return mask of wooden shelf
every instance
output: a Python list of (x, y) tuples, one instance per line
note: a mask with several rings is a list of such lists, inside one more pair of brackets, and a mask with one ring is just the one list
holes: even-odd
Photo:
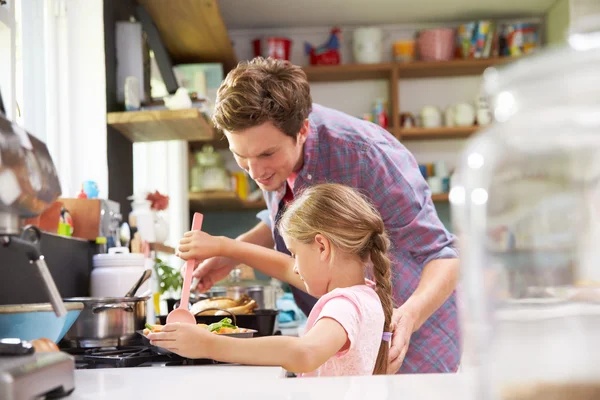
[(477, 126), (471, 126), (467, 127), (451, 127), (429, 128), (408, 128), (395, 130), (396, 137), (401, 141), (414, 140), (450, 139), (463, 138), (467, 138), (476, 132), (481, 127)]
[(309, 82), (327, 82), (382, 79), (390, 79), (393, 72), (397, 72), (398, 79), (412, 78), (445, 77), (482, 74), (485, 69), (491, 66), (508, 63), (516, 58), (506, 57), (478, 59), (459, 59), (447, 61), (419, 61), (408, 63), (355, 64), (349, 64), (314, 66), (306, 66), (302, 68), (306, 72)]
[(173, 247), (167, 246), (161, 243), (150, 243), (150, 249), (157, 252), (167, 254), (173, 255), (176, 251)]
[(107, 114), (107, 123), (122, 133), (133, 142), (146, 142), (170, 140), (183, 140), (187, 141), (210, 140), (214, 139), (214, 130), (202, 112), (199, 109), (194, 108), (190, 109), (176, 110), (155, 110), (120, 112), (115, 112)]
[(265, 209), (266, 205), (263, 199), (256, 201), (248, 201), (240, 199), (235, 192), (219, 191), (205, 192), (189, 192), (190, 208), (191, 211), (224, 211), (247, 210), (256, 210)]
[(225, 75), (237, 65), (237, 59), (231, 41), (221, 15), (217, 0), (178, 0), (174, 1), (154, 0), (136, 0), (139, 4), (143, 5), (151, 16), (160, 34), (162, 40), (171, 58), (174, 65), (189, 63), (204, 63), (213, 62), (222, 63)]
[(447, 193), (443, 193), (439, 194), (432, 194), (432, 201), (437, 202), (448, 202), (449, 200), (449, 194)]
[(509, 57), (501, 57), (499, 58), (477, 59), (459, 59), (447, 61), (419, 61), (408, 63), (400, 63), (396, 64), (398, 71), (398, 75), (399, 79), (410, 78), (453, 77), (451, 76), (481, 75), (487, 68), (495, 65), (504, 64), (515, 60), (515, 58)]
[(349, 64), (333, 65), (311, 66), (307, 66), (303, 68), (310, 82), (330, 82), (366, 80), (385, 79), (390, 79), (394, 67), (394, 63), (385, 63), (383, 64)]

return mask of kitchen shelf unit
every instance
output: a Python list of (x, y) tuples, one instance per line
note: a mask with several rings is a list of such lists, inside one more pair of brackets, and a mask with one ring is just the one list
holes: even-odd
[(161, 253), (169, 255), (173, 255), (176, 253), (176, 249), (172, 247), (165, 245), (161, 243), (150, 243), (150, 250), (159, 253)]
[(447, 193), (442, 193), (438, 194), (432, 194), (431, 197), (433, 202), (448, 202), (449, 200), (449, 194)]
[(215, 133), (212, 125), (208, 119), (199, 108), (191, 108), (190, 109), (172, 110), (149, 110), (118, 112), (112, 112), (107, 114), (107, 124), (113, 127), (124, 135), (132, 142), (147, 142), (171, 140), (200, 141), (209, 141), (215, 139)]
[(309, 66), (303, 67), (309, 81), (314, 83), (371, 80), (388, 80), (389, 94), (389, 117), (390, 126), (388, 130), (400, 141), (414, 140), (453, 139), (469, 137), (478, 130), (479, 126), (461, 127), (443, 127), (432, 129), (420, 128), (400, 129), (400, 110), (398, 81), (405, 79), (481, 75), (487, 68), (512, 62), (516, 58), (508, 57), (497, 57), (499, 58), (475, 59), (458, 59), (447, 61), (418, 61), (406, 63), (356, 64), (348, 64), (321, 66)]
[(402, 138), (402, 141), (417, 140), (447, 139), (466, 138), (475, 133), (480, 127), (478, 126), (467, 126), (465, 127), (450, 127), (428, 128), (405, 128), (395, 129), (393, 133), (397, 137)]

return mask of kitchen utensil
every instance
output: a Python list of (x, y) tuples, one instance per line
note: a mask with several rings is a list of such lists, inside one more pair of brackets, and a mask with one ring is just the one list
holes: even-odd
[[(181, 303), (179, 308), (170, 312), (167, 318), (167, 323), (188, 323), (195, 324), (195, 319), (193, 315), (189, 310), (189, 297), (193, 271), (196, 261), (191, 259), (186, 262), (185, 270), (186, 268), (182, 290)], [(199, 213), (195, 213), (193, 217), (192, 230), (197, 231), (201, 230), (202, 225), (203, 215)]]
[(210, 296), (208, 297), (228, 297), (236, 300), (244, 295), (246, 295), (255, 300), (258, 306), (258, 309), (275, 309), (275, 299), (277, 295), (274, 287), (266, 284), (251, 284), (249, 285), (235, 285), (224, 287), (225, 293), (218, 295), (214, 295), (215, 292), (209, 292)]
[[(227, 310), (220, 309), (216, 308), (210, 308), (203, 311), (211, 311), (216, 310), (221, 311), (227, 314), (227, 317), (231, 318), (233, 325), (243, 328), (248, 329), (246, 332), (235, 333), (221, 334), (220, 335), (224, 336), (242, 338), (250, 338), (254, 336), (257, 332), (256, 330), (250, 329), (243, 326), (237, 326), (237, 316)], [(142, 330), (137, 332), (144, 337), (144, 342), (148, 345), (152, 347), (160, 354), (167, 354), (172, 352), (157, 346), (151, 346), (150, 342)], [(225, 317), (221, 314), (215, 322), (221, 321)]]
[(64, 298), (66, 304), (73, 303), (84, 303), (84, 308), (79, 317), (65, 335), (63, 340), (66, 346), (84, 348), (121, 346), (129, 344), (135, 336), (135, 331), (143, 328), (146, 321), (147, 297), (137, 297), (95, 298), (84, 297), (80, 298)]
[(124, 297), (133, 297), (138, 290), (144, 282), (146, 282), (152, 275), (152, 270), (150, 269), (146, 269), (142, 274), (139, 279), (133, 286), (125, 295)]
[(441, 61), (450, 60), (454, 57), (455, 37), (455, 32), (453, 29), (443, 28), (437, 28), (421, 31), (419, 34), (417, 41), (417, 46), (421, 60), (428, 61)]
[[(114, 247), (109, 249), (108, 254), (98, 254), (93, 257), (93, 267), (90, 279), (90, 293), (91, 297), (99, 298), (104, 297), (122, 297), (136, 282), (145, 271), (145, 258), (143, 254), (136, 254), (130, 253), (128, 248), (120, 247)], [(143, 285), (144, 291), (149, 286)]]
[(43, 338), (47, 338), (56, 343), (60, 341), (79, 316), (84, 307), (84, 303), (79, 302), (65, 304), (67, 315), (60, 317), (56, 316), (50, 303), (35, 304), (5, 305), (0, 306), (0, 338), (15, 338), (28, 341)]
[[(169, 350), (165, 349), (159, 346), (155, 346), (151, 344), (149, 340), (142, 330), (135, 332), (140, 335), (145, 346), (152, 348), (157, 354), (174, 354)], [(220, 334), (220, 336), (224, 336), (236, 338), (250, 338), (254, 337), (257, 332), (256, 330), (249, 329), (245, 332), (224, 334)], [(220, 321), (223, 317), (221, 315)]]
[[(260, 310), (254, 310), (253, 314), (236, 315), (236, 325), (245, 328), (255, 330), (257, 331), (256, 336), (262, 337), (267, 336), (271, 336), (275, 333), (277, 318), (280, 310), (268, 309), (264, 309)], [(223, 317), (223, 315), (218, 316), (212, 315), (204, 315), (200, 314), (195, 316), (196, 323), (210, 324), (220, 321)], [(161, 324), (166, 324), (167, 315), (157, 317)]]
[(75, 366), (74, 358), (66, 353), (62, 352), (48, 352), (20, 356), (0, 354), (0, 398), (4, 400), (37, 399), (54, 399), (66, 397), (75, 390), (74, 370)]
[(353, 55), (356, 63), (361, 64), (366, 64), (381, 63), (383, 55), (382, 43), (383, 37), (383, 32), (380, 28), (372, 27), (362, 27), (354, 30), (353, 35)]

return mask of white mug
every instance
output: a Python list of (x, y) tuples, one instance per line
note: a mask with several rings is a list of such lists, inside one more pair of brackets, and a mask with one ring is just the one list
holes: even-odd
[(435, 161), (434, 168), (435, 176), (442, 178), (445, 178), (449, 176), (449, 172), (445, 161), (441, 160), (436, 162)]
[(432, 176), (427, 179), (427, 181), (430, 187), (432, 194), (439, 194), (443, 193), (443, 182), (441, 177), (437, 176)]
[(425, 128), (436, 128), (442, 126), (442, 117), (441, 112), (438, 107), (432, 106), (424, 106), (421, 111), (421, 116), (422, 126)]
[(460, 103), (455, 105), (455, 121), (457, 126), (472, 126), (475, 121), (475, 110), (473, 106), (468, 103)]
[(381, 63), (383, 58), (383, 48), (382, 44), (383, 40), (383, 33), (380, 28), (372, 27), (362, 27), (354, 30), (353, 35), (353, 55), (356, 63), (363, 64), (368, 64)]

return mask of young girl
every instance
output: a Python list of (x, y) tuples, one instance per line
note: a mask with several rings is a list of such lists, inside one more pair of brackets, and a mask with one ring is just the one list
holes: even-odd
[[(188, 358), (206, 358), (224, 362), (258, 365), (280, 366), (301, 376), (331, 376), (385, 374), (390, 338), (390, 325), (393, 309), (391, 292), (390, 263), (386, 255), (389, 243), (380, 214), (352, 188), (336, 184), (324, 184), (309, 188), (291, 204), (281, 219), (280, 226), (286, 245), (294, 258), (270, 249), (221, 237), (213, 237), (200, 231), (188, 232), (180, 243), (179, 254), (180, 258), (201, 260), (220, 255), (229, 257), (249, 265), (271, 276), (295, 286), (319, 299), (308, 317), (305, 335), (299, 338), (279, 336), (244, 339), (230, 338), (209, 333), (206, 329), (190, 324), (168, 324), (160, 332), (148, 335), (152, 344), (162, 347)], [(371, 260), (375, 284), (365, 280), (365, 269)]]

